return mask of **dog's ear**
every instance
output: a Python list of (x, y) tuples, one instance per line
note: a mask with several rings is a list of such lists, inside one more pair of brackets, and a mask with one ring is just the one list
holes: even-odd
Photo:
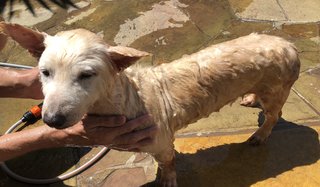
[[(3, 27), (2, 22), (0, 22), (0, 51), (5, 47), (7, 40), (7, 34), (6, 36), (5, 31)], [(1, 20), (1, 16), (0, 18)]]
[(114, 63), (119, 72), (120, 71), (121, 71), (128, 67), (141, 58), (141, 57), (148, 56), (151, 54), (146, 52), (145, 52), (134, 49), (129, 47), (119, 46), (109, 46), (107, 50), (109, 55), (111, 59)]
[(0, 22), (0, 48), (1, 50), (1, 44), (3, 48), (5, 44), (7, 39), (7, 36), (9, 36), (18, 43), (24, 48), (28, 50), (34, 57), (39, 58), (44, 50), (45, 48), (43, 41), (44, 43), (45, 34), (30, 29), (22, 26), (18, 24), (13, 24), (2, 22)]

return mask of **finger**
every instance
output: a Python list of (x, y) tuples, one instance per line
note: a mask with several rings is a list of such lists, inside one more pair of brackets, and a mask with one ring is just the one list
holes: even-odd
[(122, 135), (118, 137), (114, 140), (114, 145), (123, 145), (134, 144), (146, 138), (155, 137), (155, 135), (158, 131), (158, 127), (155, 125), (150, 127), (149, 127), (145, 129), (140, 130), (125, 134)]
[(131, 150), (128, 149), (118, 148), (114, 147), (116, 148), (110, 148), (118, 151), (122, 151), (133, 152), (140, 152), (142, 151), (138, 148), (130, 149)]
[(154, 143), (154, 138), (146, 138), (134, 144), (120, 145), (113, 145), (112, 147), (108, 147), (110, 148), (121, 151), (139, 152), (141, 151), (141, 148), (152, 144)]
[(146, 138), (142, 140), (137, 143), (132, 145), (128, 147), (128, 151), (137, 152), (139, 152), (143, 146), (144, 147), (152, 144), (156, 141), (155, 140), (154, 138)]
[(138, 148), (133, 149), (127, 150), (130, 152), (140, 152), (142, 151)]
[(126, 119), (124, 116), (100, 116), (88, 115), (84, 120), (83, 118), (83, 122), (85, 126), (94, 127), (116, 127), (120, 126), (124, 124)]
[(122, 127), (118, 129), (118, 135), (125, 134), (130, 132), (138, 128), (138, 127), (142, 127), (146, 124), (151, 123), (151, 117), (148, 115), (144, 115), (142, 116), (141, 116), (135, 119), (129, 121), (124, 125)]

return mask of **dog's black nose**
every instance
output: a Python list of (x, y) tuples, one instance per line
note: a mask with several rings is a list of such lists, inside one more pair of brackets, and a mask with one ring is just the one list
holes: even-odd
[(44, 113), (43, 119), (44, 123), (45, 123), (49, 126), (51, 127), (58, 128), (64, 125), (66, 121), (66, 117), (65, 116), (61, 114), (57, 114), (51, 115), (46, 113), (45, 115)]

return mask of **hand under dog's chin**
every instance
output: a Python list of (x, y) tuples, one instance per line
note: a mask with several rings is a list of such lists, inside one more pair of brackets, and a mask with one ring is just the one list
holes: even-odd
[(60, 129), (65, 129), (73, 125), (68, 126), (62, 125), (64, 126), (58, 126), (60, 127), (55, 126), (51, 126), (51, 128), (57, 129), (62, 130)]

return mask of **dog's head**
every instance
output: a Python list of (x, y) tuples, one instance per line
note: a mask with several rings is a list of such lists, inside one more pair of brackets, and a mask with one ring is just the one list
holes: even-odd
[(132, 64), (141, 57), (148, 55), (148, 53), (136, 50), (131, 48), (119, 46), (110, 46), (105, 43), (101, 37), (89, 31), (83, 29), (79, 29), (68, 31), (64, 31), (52, 36), (25, 28), (21, 26), (17, 25), (6, 24), (5, 29), (7, 34), (9, 35), (24, 47), (29, 50), (30, 53), (39, 58), (39, 64), (40, 76), (43, 88), (43, 92), (45, 97), (42, 112), (43, 121), (50, 126), (58, 128), (63, 128), (74, 124), (79, 121), (88, 110), (99, 98), (101, 93), (106, 94), (106, 89), (113, 89), (115, 81), (115, 77), (121, 71)]

